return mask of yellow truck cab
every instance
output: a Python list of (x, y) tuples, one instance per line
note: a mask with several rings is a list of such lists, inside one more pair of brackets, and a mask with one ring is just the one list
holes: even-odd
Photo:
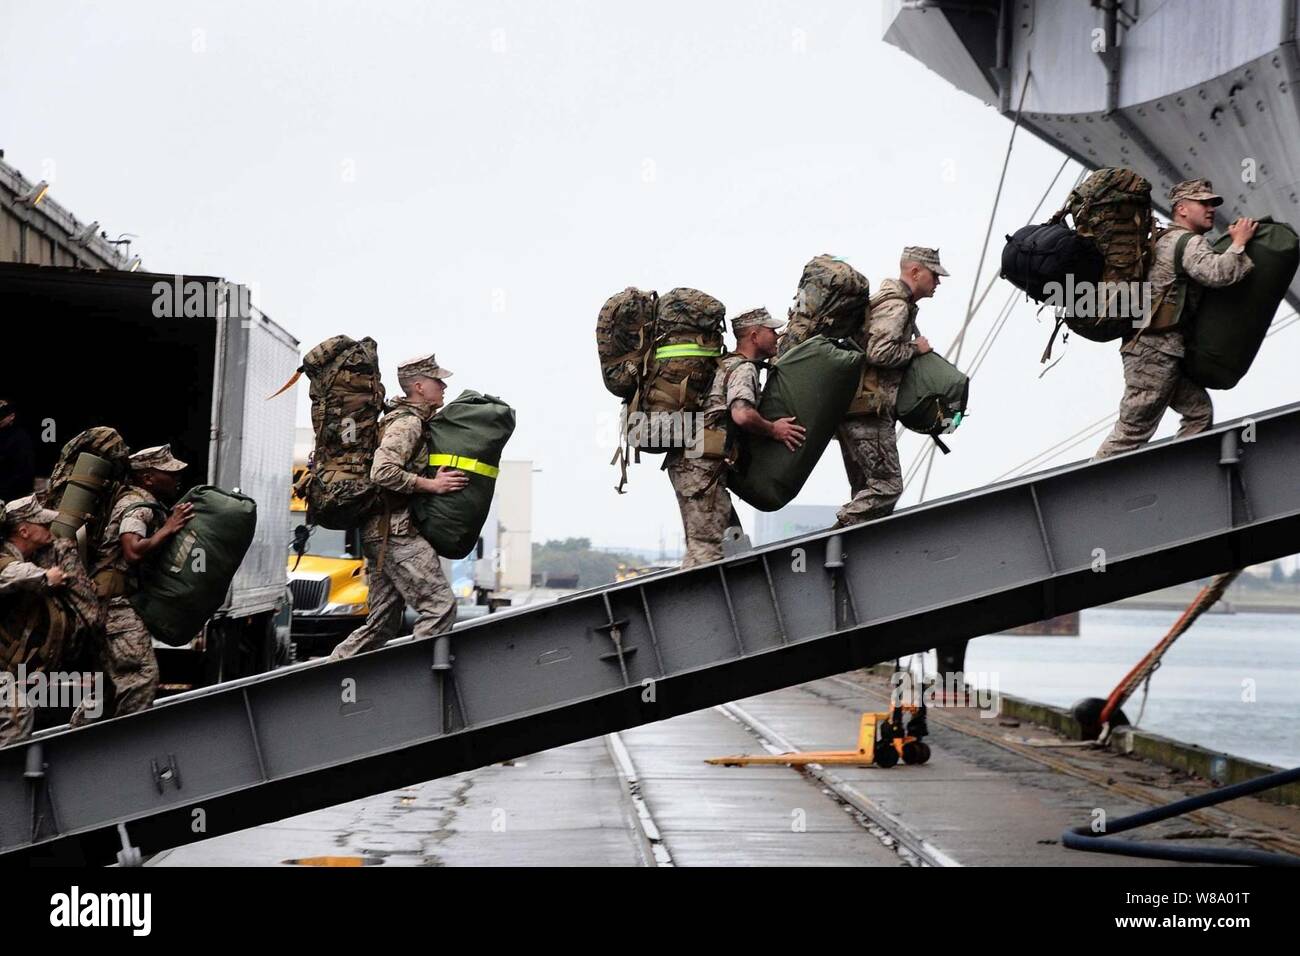
[(290, 505), (291, 520), (294, 536), (288, 560), (288, 579), (293, 601), (292, 640), (297, 660), (325, 655), (363, 621), (368, 613), (366, 576), (360, 546), (360, 530), (339, 531), (306, 525), (306, 502), (293, 494)]
[[(306, 525), (306, 501), (291, 493), (290, 514), (293, 535), (288, 557), (288, 581), (293, 600), (291, 637), (296, 661), (326, 655), (365, 620), (368, 613), (368, 591), (359, 529), (341, 531)], [(509, 600), (496, 597), (496, 509), (494, 504), (475, 553), (455, 562), (442, 559), (443, 570), (458, 599), (458, 620), (466, 620), (510, 604)], [(399, 634), (410, 634), (416, 617), (407, 607)], [(295, 485), (304, 466), (294, 468)]]

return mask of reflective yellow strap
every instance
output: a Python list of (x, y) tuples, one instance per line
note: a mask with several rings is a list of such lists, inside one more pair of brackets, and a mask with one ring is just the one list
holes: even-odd
[(499, 475), (499, 468), (469, 457), (441, 454), (430, 454), (429, 459), (429, 466), (445, 466), (461, 470), (473, 472), (494, 479)]
[(692, 344), (679, 344), (659, 347), (655, 352), (655, 360), (662, 360), (683, 357), (717, 357), (723, 354), (722, 349), (704, 347)]

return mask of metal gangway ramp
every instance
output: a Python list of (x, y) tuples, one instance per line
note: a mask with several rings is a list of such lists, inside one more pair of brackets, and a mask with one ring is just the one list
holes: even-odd
[(1300, 403), (1101, 462), (1070, 465), (912, 507), (868, 524), (791, 539), (698, 567), (638, 579), (479, 619), (453, 632), (450, 663), (435, 639), (401, 642), (346, 661), (311, 663), (179, 695), (144, 712), (75, 730), (56, 728), (0, 751), (0, 854), (7, 862), (108, 863), (222, 834), (837, 673), (1300, 551)]

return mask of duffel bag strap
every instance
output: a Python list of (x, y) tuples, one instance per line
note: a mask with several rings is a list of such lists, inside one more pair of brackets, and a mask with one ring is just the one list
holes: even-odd
[(429, 466), (444, 466), (472, 472), (493, 479), (497, 478), (499, 474), (499, 468), (470, 457), (444, 454), (430, 454), (428, 460)]
[(1057, 336), (1059, 333), (1064, 322), (1063, 318), (1057, 317), (1055, 324), (1048, 341), (1045, 349), (1040, 359), (1040, 364), (1044, 364), (1050, 360), (1053, 346)]

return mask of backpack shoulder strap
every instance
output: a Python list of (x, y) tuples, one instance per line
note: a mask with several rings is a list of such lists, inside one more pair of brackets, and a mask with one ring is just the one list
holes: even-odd
[(1185, 279), (1186, 273), (1183, 260), (1186, 246), (1194, 234), (1190, 231), (1186, 231), (1177, 239), (1174, 252), (1174, 260), (1175, 274), (1178, 279)]
[[(1175, 327), (1181, 320), (1185, 302), (1187, 279), (1183, 261), (1186, 246), (1195, 233), (1183, 228), (1175, 243), (1173, 259), (1175, 277), (1172, 283), (1162, 291), (1150, 308), (1148, 324), (1139, 330), (1133, 338), (1138, 338), (1148, 330), (1162, 331)], [(1154, 262), (1157, 242), (1179, 227), (1173, 224), (1154, 231), (1149, 248), (1150, 261)]]
[(379, 419), (378, 428), (378, 437), (381, 442), (388, 426), (402, 418), (409, 417), (420, 418), (419, 412), (406, 405), (395, 404), (387, 407)]
[(1176, 241), (1174, 253), (1174, 269), (1176, 278), (1181, 279), (1186, 275), (1183, 265), (1183, 259), (1186, 245), (1194, 235), (1191, 231), (1173, 224), (1169, 224), (1152, 230), (1149, 241), (1147, 254), (1149, 262), (1154, 262), (1157, 244), (1166, 236), (1173, 231), (1179, 230), (1183, 233)]
[(1071, 208), (1080, 198), (1076, 187), (1071, 189), (1070, 193), (1067, 196), (1065, 202), (1047, 221), (1048, 224), (1055, 224), (1063, 221), (1066, 216), (1070, 213)]

